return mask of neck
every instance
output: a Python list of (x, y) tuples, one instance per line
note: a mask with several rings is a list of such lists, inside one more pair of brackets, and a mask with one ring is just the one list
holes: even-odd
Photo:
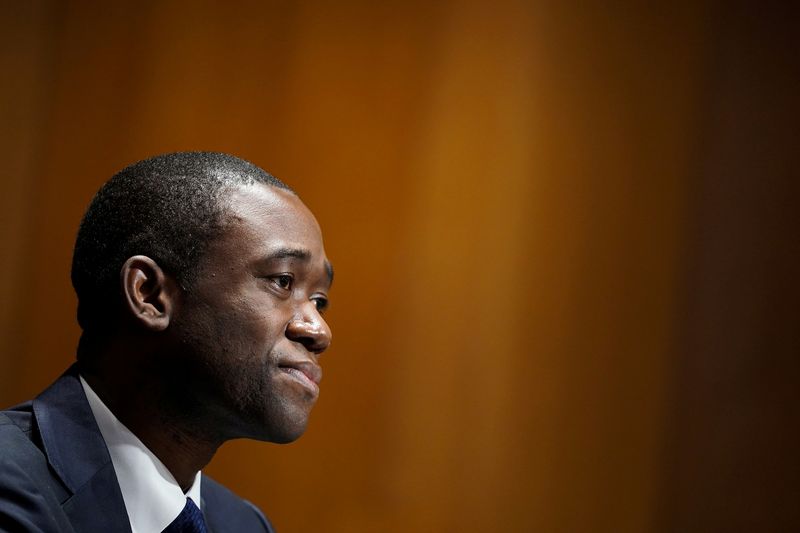
[(181, 398), (169, 393), (169, 387), (153, 380), (153, 372), (128, 369), (123, 372), (105, 372), (85, 368), (82, 364), (81, 374), (89, 385), (117, 418), (161, 461), (174, 477), (185, 493), (190, 488), (198, 472), (208, 464), (224, 439), (204, 430), (200, 413), (186, 411), (192, 403), (188, 397)]

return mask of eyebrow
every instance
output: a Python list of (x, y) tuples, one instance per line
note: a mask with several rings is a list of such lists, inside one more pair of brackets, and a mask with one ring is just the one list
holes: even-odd
[(299, 248), (281, 248), (269, 253), (265, 258), (269, 260), (276, 259), (294, 258), (307, 261), (311, 259), (311, 254), (308, 250)]
[(326, 260), (324, 265), (325, 267), (326, 272), (328, 276), (329, 286), (332, 285), (334, 277), (334, 270), (332, 264), (328, 261)]
[[(302, 248), (280, 248), (266, 255), (265, 260), (274, 260), (278, 259), (293, 258), (308, 261), (311, 259), (311, 252)], [(324, 263), (324, 267), (329, 281), (329, 285), (333, 283), (334, 271), (332, 264), (327, 259)]]

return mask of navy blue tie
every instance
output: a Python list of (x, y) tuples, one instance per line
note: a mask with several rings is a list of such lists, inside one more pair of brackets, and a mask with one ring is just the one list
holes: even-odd
[(175, 520), (164, 529), (162, 533), (207, 533), (206, 526), (201, 511), (190, 498), (187, 498), (186, 504), (182, 511)]

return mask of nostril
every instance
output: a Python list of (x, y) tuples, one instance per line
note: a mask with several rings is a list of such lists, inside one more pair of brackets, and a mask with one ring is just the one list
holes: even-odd
[(286, 336), (291, 340), (299, 343), (303, 345), (305, 349), (313, 353), (319, 354), (323, 352), (329, 344), (330, 336), (326, 327), (317, 323), (304, 321), (295, 319), (288, 323), (286, 330)]
[(308, 351), (316, 353), (318, 350), (318, 348), (316, 340), (310, 337), (303, 337), (296, 340), (300, 342)]

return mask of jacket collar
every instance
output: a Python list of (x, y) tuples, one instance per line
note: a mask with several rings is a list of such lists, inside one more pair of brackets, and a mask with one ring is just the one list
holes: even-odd
[(130, 529), (127, 514), (109, 453), (90, 408), (79, 379), (77, 365), (73, 365), (54, 383), (33, 401), (33, 410), (48, 460), (55, 471), (72, 494), (62, 505), (76, 530), (88, 530), (129, 533)]

